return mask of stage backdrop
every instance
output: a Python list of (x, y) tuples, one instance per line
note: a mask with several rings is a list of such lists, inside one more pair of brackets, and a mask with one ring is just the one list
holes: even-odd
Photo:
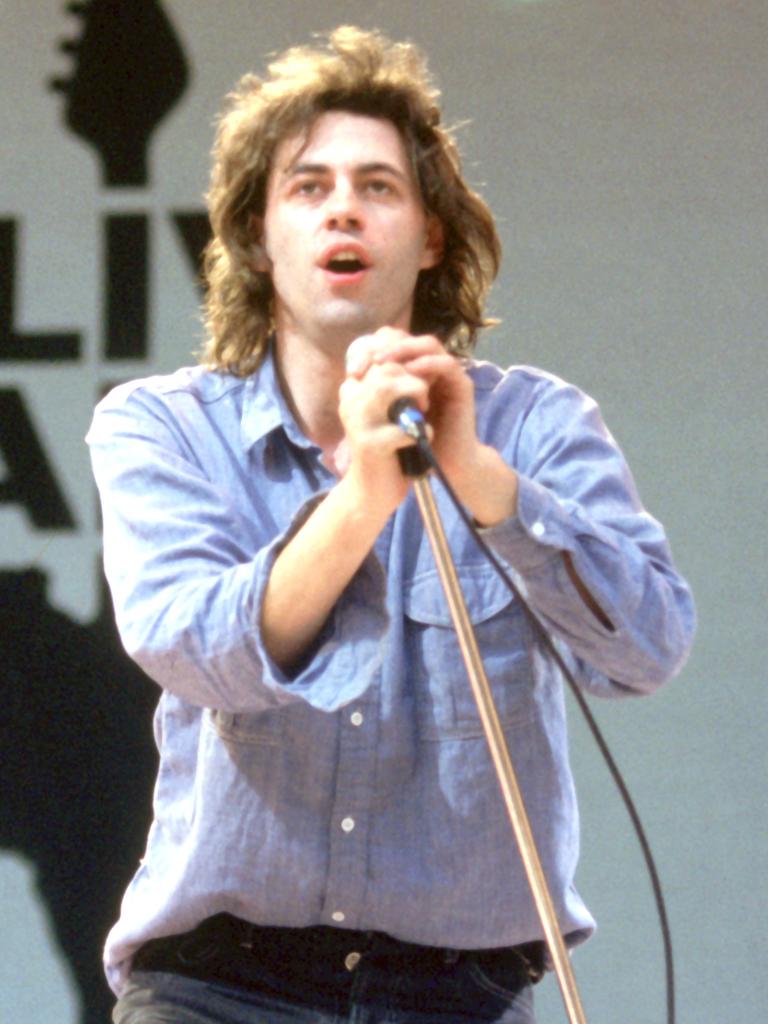
[[(504, 323), (484, 341), (480, 354), (505, 362), (531, 362), (571, 379), (594, 395), (634, 467), (645, 503), (667, 524), (679, 564), (694, 585), (700, 612), (699, 642), (683, 675), (656, 698), (595, 707), (650, 831), (666, 893), (675, 944), (680, 1023), (760, 1022), (765, 1016), (765, 611), (766, 267), (768, 263), (768, 7), (763, 0), (538, 0), (260, 0), (97, 0), (76, 6), (50, 0), (4, 0), (0, 8), (0, 610), (0, 709), (0, 1021), (10, 1024), (105, 1024), (110, 1000), (100, 977), (99, 949), (126, 880), (141, 855), (153, 768), (150, 722), (156, 691), (120, 654), (100, 582), (98, 513), (82, 438), (98, 395), (115, 382), (188, 363), (201, 340), (195, 266), (207, 229), (202, 207), (214, 115), (236, 78), (274, 50), (345, 21), (375, 27), (425, 46), (442, 85), (447, 118), (459, 126), (466, 171), (497, 213), (506, 255), (492, 310)], [(588, 1019), (603, 1024), (663, 1021), (662, 953), (650, 889), (629, 824), (593, 746), (572, 708), (574, 756), (583, 811), (584, 847), (579, 883), (601, 923), (597, 937), (574, 958)], [(565, 1020), (552, 980), (541, 986), (541, 1020)]]

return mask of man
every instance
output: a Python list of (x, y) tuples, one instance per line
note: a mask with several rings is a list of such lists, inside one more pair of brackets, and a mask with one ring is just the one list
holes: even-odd
[[(522, 367), (505, 372), (466, 358), (481, 325), (483, 299), (499, 262), (498, 242), (486, 204), (467, 187), (419, 54), (375, 35), (344, 27), (321, 48), (291, 50), (270, 66), (268, 79), (244, 78), (219, 126), (210, 201), (214, 237), (207, 259), (209, 341), (205, 366), (120, 387), (99, 406), (89, 437), (104, 510), (105, 561), (126, 649), (163, 688), (155, 724), (161, 762), (147, 852), (107, 943), (106, 964), (119, 998), (115, 1022), (410, 1021), (533, 1021), (531, 984), (545, 964), (542, 933), (509, 827), (420, 517), (394, 454), (410, 440), (387, 417), (393, 401), (407, 397), (426, 414), (435, 453), (447, 477), (499, 556), (520, 574), (535, 608), (562, 641), (581, 685), (607, 695), (649, 692), (678, 670), (686, 654), (694, 622), (690, 596), (673, 567), (662, 529), (641, 507), (623, 459), (588, 398), (550, 375)], [(588, 937), (594, 923), (573, 887), (578, 842), (574, 794), (568, 766), (560, 671), (441, 493), (445, 528), (512, 753), (563, 933), (571, 946)]]

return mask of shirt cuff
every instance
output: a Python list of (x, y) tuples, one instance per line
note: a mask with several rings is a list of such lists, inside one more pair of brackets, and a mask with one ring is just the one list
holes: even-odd
[(543, 568), (563, 551), (574, 551), (576, 547), (569, 524), (569, 512), (548, 489), (528, 478), (518, 476), (517, 514), (493, 526), (481, 528), (481, 532), (497, 553), (523, 575), (532, 575)]

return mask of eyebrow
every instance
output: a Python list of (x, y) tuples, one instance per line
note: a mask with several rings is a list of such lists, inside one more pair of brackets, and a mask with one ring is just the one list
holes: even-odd
[[(375, 161), (359, 165), (354, 168), (354, 173), (361, 175), (376, 173), (386, 173), (405, 181), (409, 180), (408, 176), (398, 168), (384, 161)], [(292, 177), (304, 174), (325, 174), (331, 171), (330, 165), (315, 163), (306, 162), (290, 165), (282, 171), (284, 177)]]

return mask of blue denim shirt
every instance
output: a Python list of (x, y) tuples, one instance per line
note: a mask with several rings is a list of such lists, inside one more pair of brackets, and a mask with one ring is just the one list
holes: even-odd
[[(318, 924), (385, 932), (411, 942), (460, 948), (512, 945), (541, 935), (418, 509), (412, 494), (393, 516), (340, 600), (301, 670), (288, 677), (270, 658), (259, 637), (260, 604), (278, 551), (335, 481), (289, 412), (269, 357), (257, 373), (244, 380), (196, 368), (119, 387), (99, 405), (88, 438), (103, 505), (106, 568), (124, 647), (163, 689), (154, 723), (161, 762), (146, 854), (131, 884), (105, 950), (108, 976), (118, 992), (137, 946), (150, 938), (186, 930), (221, 910), (264, 924), (299, 926)], [(673, 567), (662, 527), (642, 509), (622, 455), (601, 421), (596, 404), (577, 390), (538, 370), (473, 363), (479, 435), (502, 453), (520, 475), (518, 516), (484, 532), (487, 540), (523, 583), (530, 600), (559, 640), (582, 686), (604, 696), (648, 693), (680, 669), (692, 637), (694, 614), (688, 589)], [(572, 944), (588, 936), (594, 923), (573, 885), (578, 849), (577, 809), (569, 766), (561, 675), (533, 634), (520, 608), (487, 564), (437, 483), (435, 493), (564, 934)], [(564, 566), (564, 550), (611, 625), (601, 623), (580, 598)], [(333, 571), (323, 564), (307, 564), (307, 574)]]

